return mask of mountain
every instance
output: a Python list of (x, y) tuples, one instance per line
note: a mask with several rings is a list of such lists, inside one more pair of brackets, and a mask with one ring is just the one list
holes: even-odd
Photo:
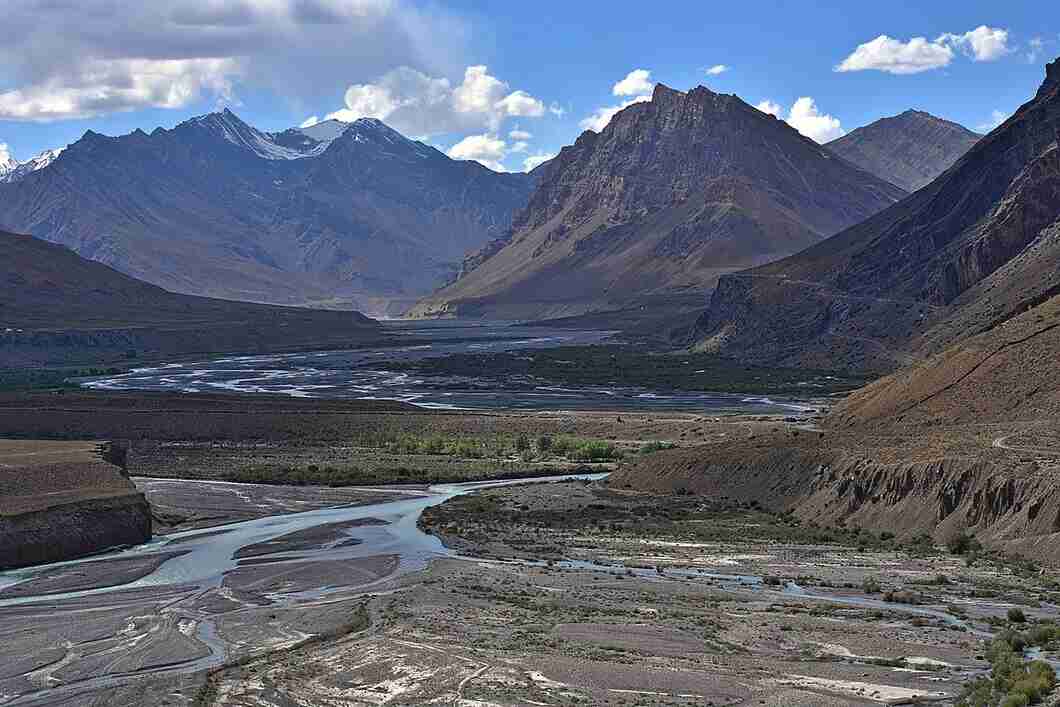
[(383, 338), (379, 324), (356, 312), (325, 311), (227, 301), (172, 293), (130, 277), (100, 263), (84, 259), (68, 249), (29, 236), (0, 232), (0, 366), (116, 360), (135, 350), (137, 356), (263, 351), (320, 346), (343, 346)]
[(922, 111), (909, 110), (899, 115), (881, 119), (828, 143), (827, 148), (857, 166), (910, 192), (916, 191), (936, 178), (972, 147), (982, 136), (956, 123), (938, 118)]
[(0, 156), (0, 182), (5, 181), (12, 172), (19, 167), (19, 163), (11, 157), (5, 152), (1, 158)]
[(58, 148), (45, 151), (25, 162), (20, 163), (11, 159), (5, 162), (0, 162), (0, 183), (12, 183), (20, 180), (29, 174), (44, 168), (51, 164), (65, 148)]
[(1060, 295), (1060, 63), (1059, 59), (1046, 67), (1046, 78), (1034, 98), (972, 148), (939, 178), (898, 204), (816, 246), (778, 262), (722, 278), (698, 326), (700, 347), (757, 362), (887, 371), (939, 355), (965, 339), (1008, 325), (1009, 320)]
[(699, 87), (684, 93), (658, 84), (650, 102), (635, 103), (618, 113), (601, 133), (587, 131), (540, 170), (531, 202), (516, 217), (510, 234), (466, 261), (459, 280), (419, 303), (411, 312), (418, 316), (461, 316), (502, 318), (547, 318), (638, 306), (647, 299), (700, 293), (704, 298), (721, 274), (787, 255), (862, 220), (906, 195), (902, 190), (847, 163), (777, 119), (734, 97)]
[(335, 121), (273, 134), (258, 131), (227, 110), (189, 120), (173, 128), (108, 137), (89, 131), (48, 165), (0, 188), (0, 223), (9, 230), (28, 233), (69, 247), (82, 255), (172, 291), (247, 301), (360, 309), (393, 314), (454, 276), (462, 257), (508, 230), (513, 212), (525, 204), (534, 178), (524, 174), (497, 174), (475, 162), (455, 161), (430, 146), (406, 138), (377, 120), (363, 119), (348, 124)]

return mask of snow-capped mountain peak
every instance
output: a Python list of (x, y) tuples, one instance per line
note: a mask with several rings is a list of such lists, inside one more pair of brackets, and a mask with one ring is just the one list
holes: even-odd
[(188, 120), (184, 125), (192, 125), (208, 131), (235, 145), (247, 149), (259, 157), (268, 160), (282, 160), (299, 159), (307, 155), (303, 152), (277, 143), (272, 136), (257, 130), (243, 121), (226, 107), (222, 112), (212, 113)]
[(302, 134), (310, 138), (319, 142), (329, 142), (341, 136), (352, 124), (335, 119), (329, 119), (304, 128), (295, 129)]
[(56, 148), (47, 150), (24, 162), (18, 162), (10, 158), (5, 161), (0, 161), (0, 183), (12, 183), (20, 180), (29, 174), (49, 166), (62, 153), (65, 148)]

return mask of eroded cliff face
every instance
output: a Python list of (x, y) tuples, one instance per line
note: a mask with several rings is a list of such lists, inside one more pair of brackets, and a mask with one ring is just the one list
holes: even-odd
[(116, 547), (139, 544), (151, 539), (152, 525), (149, 504), (118, 465), (124, 458), (120, 445), (73, 442), (0, 440), (0, 570), (75, 559)]
[(69, 560), (94, 554), (110, 548), (140, 544), (149, 541), (153, 532), (149, 505), (142, 494), (134, 494), (97, 499), (88, 499), (13, 515), (0, 515), (0, 570)]
[(790, 511), (804, 522), (815, 522), (823, 526), (845, 525), (892, 532), (907, 539), (925, 532), (941, 543), (962, 532), (974, 533), (982, 543), (1053, 562), (1060, 560), (1060, 496), (1055, 479), (1035, 462), (994, 455), (974, 455), (903, 461), (862, 450), (836, 448), (828, 437), (804, 442), (788, 437), (692, 450), (661, 452), (611, 476), (611, 485), (649, 491), (666, 491), (728, 497), (747, 503), (756, 502), (773, 511)]

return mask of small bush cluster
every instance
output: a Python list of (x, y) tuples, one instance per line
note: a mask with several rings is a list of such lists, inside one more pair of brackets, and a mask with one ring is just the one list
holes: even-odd
[(1053, 623), (1042, 623), (1024, 634), (1011, 629), (1002, 632), (992, 641), (986, 657), (991, 664), (990, 676), (976, 679), (965, 687), (958, 702), (958, 707), (992, 707), (997, 704), (1006, 707), (1023, 707), (1038, 703), (1053, 690), (1056, 684), (1056, 671), (1046, 662), (1041, 660), (1025, 661), (1023, 655), (1026, 648), (1034, 646), (1047, 648), (1053, 646), (1060, 636), (1060, 627)]
[(422, 436), (407, 434), (400, 435), (378, 432), (359, 436), (354, 442), (359, 447), (384, 450), (393, 454), (450, 456), (468, 459), (503, 459), (515, 457), (525, 462), (542, 461), (557, 458), (580, 462), (617, 461), (623, 457), (622, 452), (612, 443), (600, 440), (566, 437), (554, 438), (545, 434), (533, 441), (525, 434), (484, 438), (449, 437), (440, 435)]

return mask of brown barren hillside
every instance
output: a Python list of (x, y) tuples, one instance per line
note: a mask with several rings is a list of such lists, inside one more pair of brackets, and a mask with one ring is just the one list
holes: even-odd
[(961, 338), (991, 328), (1057, 292), (1060, 251), (1057, 222), (1060, 217), (1060, 153), (1056, 144), (1060, 128), (1060, 60), (1048, 65), (1046, 79), (1033, 99), (977, 144), (934, 182), (882, 213), (788, 259), (722, 278), (709, 307), (698, 323), (702, 347), (760, 363), (820, 365), (824, 361), (849, 368), (888, 371), (944, 349)]
[(80, 257), (68, 249), (27, 236), (0, 232), (0, 365), (15, 365), (114, 360), (133, 351), (140, 355), (276, 350), (299, 347), (353, 345), (381, 337), (379, 324), (356, 312), (320, 311), (297, 308), (250, 304), (175, 294), (124, 275), (104, 265)]
[(904, 352), (907, 365), (850, 395), (814, 429), (777, 428), (769, 433), (750, 434), (738, 425), (715, 445), (652, 454), (614, 475), (611, 482), (621, 487), (726, 496), (792, 512), (804, 521), (828, 525), (845, 524), (912, 537), (927, 532), (941, 543), (967, 531), (993, 547), (1060, 564), (1060, 259), (1060, 169), (1057, 140), (1060, 134), (1060, 60), (1049, 65), (1047, 79), (1036, 97), (935, 182), (892, 209), (790, 260), (727, 280), (704, 321), (715, 347), (747, 354), (752, 359), (817, 361), (835, 354), (857, 363), (897, 364)]
[(850, 164), (772, 116), (762, 112), (733, 95), (719, 94), (700, 86), (684, 93), (658, 84), (650, 101), (632, 105), (619, 112), (600, 133), (587, 131), (539, 171), (536, 188), (527, 207), (516, 215), (510, 239), (496, 241), (466, 262), (460, 279), (424, 300), (412, 310), (413, 315), (509, 318), (552, 318), (639, 306), (647, 300), (694, 294), (705, 297), (721, 274), (769, 261), (804, 248), (887, 207), (905, 195), (904, 191)]
[(911, 192), (915, 191), (927, 185), (947, 169), (972, 147), (982, 136), (956, 123), (939, 118), (923, 111), (909, 110), (899, 115), (880, 119), (826, 144), (828, 149), (861, 168)]

